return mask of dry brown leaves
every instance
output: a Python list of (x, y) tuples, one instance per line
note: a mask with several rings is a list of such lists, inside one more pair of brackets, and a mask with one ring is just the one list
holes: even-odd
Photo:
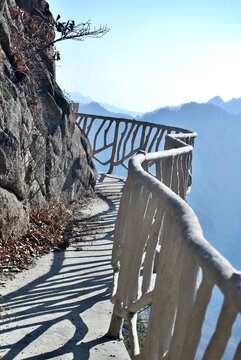
[[(58, 251), (66, 248), (70, 242), (79, 241), (84, 241), (90, 237), (95, 238), (97, 233), (98, 234), (105, 229), (105, 219), (100, 216), (98, 217), (83, 219), (82, 209), (86, 208), (91, 201), (91, 198), (85, 198), (80, 202), (76, 202), (71, 205), (62, 203), (50, 205), (48, 209), (33, 209), (31, 213), (29, 232), (18, 239), (9, 239), (6, 241), (0, 240), (0, 274), (7, 274), (13, 272), (18, 272), (29, 267), (30, 264), (38, 257), (53, 251)], [(101, 192), (97, 191), (97, 197), (108, 200), (115, 204), (119, 202), (122, 193)]]
[(28, 265), (32, 263), (35, 258), (43, 255), (52, 251), (57, 251), (65, 248), (69, 245), (69, 241), (65, 233), (65, 229), (72, 216), (69, 205), (64, 204), (60, 204), (56, 205), (50, 205), (48, 209), (37, 210), (39, 209), (33, 209), (31, 213), (29, 232), (20, 238), (18, 239), (9, 239), (6, 241), (0, 240), (0, 272), (8, 272), (10, 271), (17, 272), (28, 267)]

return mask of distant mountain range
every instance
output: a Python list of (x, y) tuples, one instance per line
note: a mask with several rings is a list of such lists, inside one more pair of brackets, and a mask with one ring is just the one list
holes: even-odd
[(143, 115), (139, 120), (181, 127), (192, 130), (195, 130), (198, 134), (195, 144), (193, 160), (193, 181), (192, 190), (188, 200), (198, 216), (206, 238), (234, 264), (240, 268), (240, 262), (239, 255), (241, 250), (240, 245), (241, 223), (240, 219), (241, 209), (241, 158), (240, 153), (241, 131), (241, 115), (235, 115), (210, 102), (203, 104), (192, 102), (173, 109), (165, 108), (161, 108)]
[(235, 114), (241, 114), (241, 97), (237, 98), (234, 98), (227, 102), (225, 102), (218, 96), (216, 96), (208, 101), (208, 103), (215, 105), (230, 113)]
[(142, 113), (140, 112), (131, 111), (127, 110), (105, 103), (100, 102), (100, 103), (97, 102), (91, 99), (90, 97), (84, 96), (79, 92), (69, 92), (68, 94), (72, 100), (80, 103), (79, 108), (79, 112), (99, 115), (112, 117), (116, 117), (132, 119), (142, 115)]
[(92, 102), (90, 102), (86, 104), (79, 104), (79, 111), (80, 113), (89, 114), (99, 115), (103, 116), (112, 117), (125, 118), (129, 119), (133, 118), (128, 113), (114, 112), (108, 110), (98, 102), (90, 101)]
[[(87, 113), (105, 116), (116, 117), (125, 117), (131, 119), (135, 118), (139, 119), (143, 116), (145, 117), (144, 113), (126, 110), (106, 103), (100, 102), (100, 103), (95, 101), (89, 97), (83, 95), (79, 92), (75, 91), (76, 92), (69, 92), (68, 95), (72, 100), (80, 103), (79, 112)], [(241, 113), (241, 98), (234, 98), (229, 101), (224, 102), (220, 96), (216, 96), (211, 99), (204, 104), (211, 104), (216, 106), (222, 109), (231, 114), (237, 115)], [(162, 109), (166, 109), (167, 113), (170, 110), (175, 111), (179, 111), (180, 107), (185, 105), (167, 107), (163, 107), (153, 111), (153, 113)]]

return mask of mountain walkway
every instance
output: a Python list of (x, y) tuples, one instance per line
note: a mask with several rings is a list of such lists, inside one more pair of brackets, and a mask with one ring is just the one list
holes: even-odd
[(7, 281), (1, 293), (5, 302), (4, 306), (7, 314), (4, 321), (1, 321), (0, 334), (0, 359), (5, 360), (44, 360), (48, 359), (63, 360), (90, 360), (114, 359), (127, 360), (129, 356), (123, 342), (105, 338), (109, 326), (113, 304), (109, 301), (113, 273), (110, 264), (113, 236), (113, 230), (121, 193), (125, 178), (101, 173), (97, 186), (98, 195), (83, 211), (83, 216), (77, 224), (78, 230), (78, 241), (73, 242), (65, 251), (55, 252), (44, 256), (30, 269), (17, 274), (15, 278)]
[[(6, 302), (5, 308), (7, 312), (0, 334), (0, 358), (4, 360), (34, 360), (57, 359), (99, 360), (111, 358), (123, 360), (130, 359), (122, 341), (117, 342), (106, 337), (106, 332), (117, 340), (122, 332), (122, 319), (127, 319), (132, 359), (141, 360), (168, 359), (191, 360), (196, 359), (215, 360), (241, 360), (240, 324), (241, 302), (241, 272), (237, 270), (205, 239), (197, 217), (186, 201), (192, 181), (192, 158), (194, 141), (197, 133), (184, 129), (131, 120), (76, 113), (78, 104), (73, 104), (77, 125), (89, 137), (93, 150), (93, 159), (105, 168), (109, 167), (108, 173), (112, 173), (116, 166), (128, 168), (128, 176), (120, 205), (119, 203), (125, 178), (101, 173), (97, 188), (98, 197), (88, 203), (88, 207), (80, 210), (74, 225), (74, 241), (67, 250), (45, 256), (31, 270), (18, 274), (14, 280), (8, 282), (2, 294)], [(137, 313), (151, 304), (144, 346), (140, 353), (137, 331)], [(115, 228), (115, 240), (113, 245), (113, 229), (119, 206), (120, 208)], [(112, 313), (110, 293), (114, 308)], [(110, 259), (114, 272), (114, 278), (110, 265)], [(111, 294), (112, 277), (113, 286)]]

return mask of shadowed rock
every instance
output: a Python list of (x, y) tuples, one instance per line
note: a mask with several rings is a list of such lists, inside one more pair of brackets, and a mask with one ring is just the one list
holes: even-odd
[(21, 22), (11, 18), (8, 7), (17, 5), (27, 10), (30, 14), (42, 17), (51, 16), (48, 5), (44, 0), (12, 1), (0, 1), (0, 193), (2, 201), (0, 203), (0, 221), (1, 229), (0, 236), (5, 239), (12, 235), (17, 236), (26, 231), (28, 224), (30, 203), (40, 207), (48, 206), (48, 203), (62, 201), (71, 202), (87, 195), (92, 195), (95, 184), (96, 173), (92, 160), (92, 151), (87, 138), (76, 126), (75, 119), (63, 94), (55, 80), (55, 66), (50, 55), (46, 52), (35, 54), (31, 57), (32, 67), (32, 73), (27, 75), (16, 70), (16, 55), (12, 54), (10, 50), (12, 39), (22, 28)]

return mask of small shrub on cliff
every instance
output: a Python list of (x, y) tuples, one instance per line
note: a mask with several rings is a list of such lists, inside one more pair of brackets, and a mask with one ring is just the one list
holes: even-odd
[[(12, 34), (11, 41), (11, 54), (15, 59), (15, 70), (26, 75), (30, 75), (33, 70), (33, 63), (31, 59), (33, 56), (41, 52), (46, 51), (50, 59), (55, 60), (60, 60), (60, 53), (55, 49), (54, 45), (58, 42), (71, 39), (82, 41), (87, 37), (99, 38), (106, 34), (109, 30), (107, 26), (101, 26), (97, 29), (91, 29), (91, 25), (90, 20), (84, 23), (76, 24), (74, 20), (69, 20), (66, 22), (60, 22), (60, 15), (57, 16), (56, 20), (51, 17), (42, 17), (35, 15), (31, 15), (26, 11), (16, 6), (11, 6), (9, 10), (11, 17), (22, 30)], [(56, 32), (60, 36), (54, 37)]]
[[(39, 110), (39, 105), (35, 85), (33, 81), (33, 76), (41, 71), (38, 55), (45, 58), (44, 62), (52, 69), (51, 61), (60, 60), (60, 53), (55, 49), (55, 44), (61, 41), (73, 39), (81, 41), (88, 37), (99, 38), (106, 34), (109, 30), (107, 26), (101, 26), (96, 29), (92, 29), (90, 21), (84, 23), (76, 24), (74, 20), (69, 20), (65, 22), (60, 21), (60, 15), (55, 19), (51, 16), (45, 16), (40, 12), (40, 16), (36, 15), (32, 15), (17, 6), (10, 6), (8, 9), (10, 14), (12, 33), (10, 38), (11, 42), (10, 47), (10, 53), (11, 61), (16, 77), (17, 81), (21, 81), (27, 98), (29, 106), (33, 111)], [(25, 83), (21, 80), (26, 79)]]

